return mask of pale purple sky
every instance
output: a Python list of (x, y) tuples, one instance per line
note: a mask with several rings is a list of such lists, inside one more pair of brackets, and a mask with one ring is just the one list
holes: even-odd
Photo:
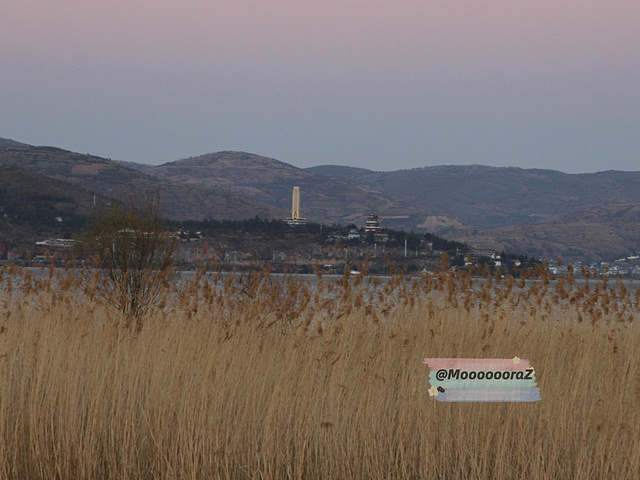
[(447, 164), (468, 164), (552, 168), (572, 173), (611, 169), (640, 170), (640, 1), (636, 0), (397, 0), (314, 0), (3, 0), (0, 6), (0, 136), (35, 145), (51, 145), (110, 158), (156, 164), (220, 150), (241, 150), (268, 156), (302, 167), (323, 164), (342, 164), (380, 170)]

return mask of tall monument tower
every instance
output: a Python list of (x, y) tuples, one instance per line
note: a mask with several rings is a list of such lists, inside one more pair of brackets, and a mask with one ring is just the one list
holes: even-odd
[(300, 187), (294, 185), (293, 189), (292, 206), (292, 213), (290, 219), (286, 220), (288, 224), (293, 226), (298, 225), (303, 225), (307, 223), (306, 219), (301, 216), (300, 209)]
[(292, 210), (292, 215), (291, 220), (300, 220), (300, 187), (294, 185), (293, 189)]

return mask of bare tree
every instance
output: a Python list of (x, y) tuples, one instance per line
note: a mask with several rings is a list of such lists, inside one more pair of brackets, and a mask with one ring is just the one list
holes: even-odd
[(90, 220), (80, 239), (79, 245), (82, 253), (93, 260), (93, 265), (97, 268), (95, 287), (123, 313), (128, 327), (134, 322), (137, 330), (142, 329), (142, 318), (151, 306), (156, 305), (161, 298), (163, 288), (174, 274), (174, 262), (178, 243), (177, 239), (165, 231), (162, 218), (158, 212), (157, 204), (149, 200), (138, 206), (133, 202), (128, 206), (114, 205)]

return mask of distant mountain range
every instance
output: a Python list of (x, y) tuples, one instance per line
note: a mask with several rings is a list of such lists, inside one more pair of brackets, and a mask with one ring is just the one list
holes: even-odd
[(142, 197), (159, 193), (161, 208), (168, 217), (178, 220), (210, 218), (250, 218), (256, 215), (267, 217), (281, 217), (287, 214), (285, 210), (266, 204), (261, 204), (224, 190), (167, 182), (126, 166), (125, 164), (94, 156), (76, 153), (52, 147), (23, 146), (19, 147), (0, 148), (0, 164), (14, 166), (69, 183), (74, 186), (120, 200), (126, 200), (133, 196)]
[(484, 229), (532, 223), (561, 214), (573, 213), (604, 205), (633, 202), (640, 203), (640, 172), (609, 171), (589, 174), (568, 174), (552, 170), (490, 167), (478, 165), (464, 166), (437, 166), (387, 172), (375, 172), (362, 169), (339, 167), (313, 167), (306, 170), (360, 184), (364, 184), (394, 195), (421, 208), (445, 213), (479, 229)]
[(178, 220), (191, 218), (240, 219), (253, 217), (284, 218), (290, 215), (292, 186), (301, 187), (302, 214), (311, 221), (363, 225), (368, 213), (377, 212), (386, 228), (425, 231), (474, 245), (547, 257), (561, 257), (567, 260), (609, 260), (633, 254), (640, 250), (640, 172), (609, 171), (590, 174), (568, 174), (551, 170), (489, 167), (480, 165), (428, 167), (387, 172), (377, 172), (360, 168), (326, 165), (303, 169), (267, 157), (241, 152), (228, 151), (208, 154), (155, 166), (118, 162), (50, 147), (36, 147), (0, 138), (0, 164), (15, 166), (68, 183), (84, 190), (122, 199), (132, 194), (140, 196), (159, 191), (163, 210), (168, 217)]
[(460, 223), (431, 225), (429, 221), (411, 228), (427, 228), (440, 235), (457, 240), (508, 251), (520, 251), (547, 258), (562, 257), (573, 261), (581, 259), (606, 260), (620, 258), (640, 251), (640, 219), (637, 214), (640, 207), (640, 172), (607, 171), (587, 174), (569, 174), (552, 170), (490, 167), (478, 165), (464, 166), (437, 166), (387, 172), (375, 172), (356, 168), (333, 166), (314, 167), (306, 170), (370, 186), (398, 196), (402, 202), (456, 218)]
[(259, 202), (281, 208), (290, 214), (293, 186), (300, 186), (301, 192), (302, 214), (313, 221), (328, 223), (350, 223), (363, 224), (368, 213), (375, 212), (385, 219), (385, 225), (392, 228), (401, 228), (420, 221), (428, 214), (420, 208), (401, 202), (398, 196), (365, 184), (318, 174), (269, 158), (247, 153), (225, 151), (182, 160), (147, 169), (145, 173), (171, 183), (223, 190)]

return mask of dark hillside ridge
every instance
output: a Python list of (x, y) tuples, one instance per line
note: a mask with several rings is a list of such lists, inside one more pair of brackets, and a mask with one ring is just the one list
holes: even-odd
[(251, 218), (257, 215), (261, 217), (283, 217), (288, 213), (275, 207), (247, 199), (219, 189), (177, 184), (164, 181), (110, 160), (95, 156), (76, 153), (53, 147), (38, 147), (28, 146), (24, 148), (0, 148), (0, 163), (27, 169), (87, 190), (125, 201), (132, 197), (160, 196), (160, 207), (164, 215), (175, 220), (212, 218), (219, 219), (238, 219)]
[(69, 238), (83, 228), (87, 220), (94, 212), (96, 208), (102, 208), (114, 200), (99, 195), (95, 195), (85, 190), (25, 169), (0, 164), (0, 243), (31, 250), (35, 242), (51, 238)]
[(10, 147), (0, 148), (0, 163), (22, 167), (72, 184), (90, 191), (121, 199), (136, 194), (142, 196), (160, 191), (162, 211), (173, 220), (206, 219), (290, 218), (292, 190), (297, 185), (301, 190), (301, 214), (311, 222), (363, 226), (368, 214), (377, 213), (384, 228), (431, 233), (477, 246), (519, 251), (534, 255), (598, 259), (609, 259), (633, 254), (640, 244), (640, 220), (636, 212), (640, 201), (640, 172), (608, 171), (584, 174), (569, 174), (554, 170), (476, 165), (435, 166), (393, 171), (374, 171), (363, 168), (324, 165), (303, 169), (272, 158), (239, 151), (222, 151), (153, 166), (117, 162), (51, 147), (32, 147), (9, 140), (1, 140)]
[(28, 145), (10, 139), (0, 138), (0, 148), (21, 148), (28, 147)]

